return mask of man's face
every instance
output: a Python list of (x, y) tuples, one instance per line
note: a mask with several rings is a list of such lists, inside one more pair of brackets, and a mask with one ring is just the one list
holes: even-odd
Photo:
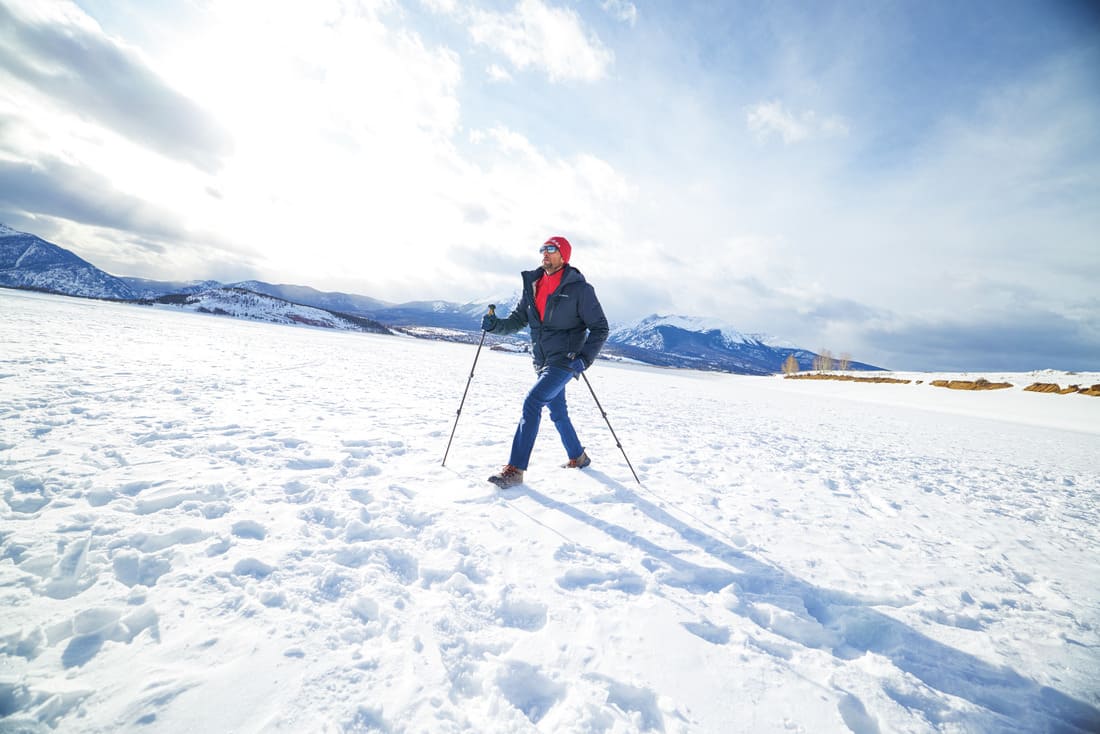
[(550, 273), (558, 272), (564, 265), (564, 261), (559, 251), (555, 247), (552, 252), (549, 248), (544, 247), (542, 254), (542, 266), (545, 272)]

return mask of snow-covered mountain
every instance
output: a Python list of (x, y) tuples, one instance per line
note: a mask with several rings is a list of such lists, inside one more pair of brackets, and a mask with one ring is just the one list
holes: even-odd
[(29, 233), (19, 232), (0, 223), (0, 285), (85, 297), (128, 300), (138, 297), (126, 282), (99, 269), (71, 252)]
[[(801, 369), (811, 369), (816, 354), (761, 334), (745, 334), (718, 320), (676, 315), (660, 315), (654, 314), (632, 324), (612, 330), (607, 347), (611, 353), (650, 364), (666, 366), (732, 372), (740, 374), (773, 374), (782, 370), (784, 362), (793, 354)], [(850, 369), (871, 370), (880, 368), (852, 361)]]
[(742, 333), (730, 325), (718, 319), (677, 315), (663, 315), (653, 314), (631, 324), (614, 329), (613, 341), (640, 347), (661, 350), (665, 348), (667, 326), (680, 331), (709, 334), (719, 332), (718, 341), (729, 346), (740, 344), (768, 344), (769, 346), (795, 348), (791, 344), (773, 342), (767, 335)]
[(366, 296), (336, 292), (325, 292), (306, 286), (282, 284), (273, 284), (255, 280), (251, 280), (228, 284), (230, 286), (268, 295), (290, 302), (342, 313), (374, 318), (392, 304)]
[[(437, 300), (408, 302), (397, 304), (362, 295), (339, 292), (328, 292), (305, 286), (286, 284), (274, 284), (256, 280), (223, 283), (211, 280), (201, 281), (156, 281), (137, 278), (123, 278), (140, 297), (153, 299), (172, 294), (189, 294), (216, 288), (237, 288), (271, 296), (286, 301), (338, 313), (368, 318), (398, 327), (477, 331), (488, 304), (492, 300), (464, 303)], [(519, 298), (518, 294), (510, 300), (501, 297), (497, 302), (501, 304), (512, 304)]]
[(155, 299), (161, 296), (172, 294), (190, 294), (221, 287), (222, 283), (216, 280), (160, 281), (120, 275), (120, 279), (129, 285), (139, 299)]
[(489, 303), (498, 304), (498, 313), (504, 316), (516, 299), (503, 298), (482, 300), (466, 303), (460, 303), (445, 301), (416, 301), (399, 304), (374, 312), (372, 316), (383, 322), (399, 326), (426, 326), (438, 328), (461, 329), (479, 332), (482, 318), (485, 314)]
[[(250, 280), (225, 285), (217, 281), (161, 281), (111, 276), (70, 252), (41, 238), (0, 225), (0, 285), (109, 299), (158, 301), (255, 320), (328, 326), (389, 333), (388, 326), (416, 337), (454, 341), (476, 341), (487, 303), (495, 303), (503, 316), (517, 303), (519, 293), (465, 303), (437, 300), (395, 304), (363, 295), (320, 291), (311, 287)], [(743, 333), (720, 320), (676, 315), (652, 315), (632, 324), (614, 329), (603, 354), (660, 366), (730, 372), (741, 374), (772, 374), (781, 371), (787, 358), (793, 354), (801, 370), (812, 369), (816, 353), (761, 334)], [(849, 367), (860, 371), (880, 368), (854, 361)], [(494, 343), (520, 345), (516, 338), (493, 338)]]
[(396, 304), (361, 295), (338, 292), (323, 292), (307, 286), (272, 284), (261, 281), (250, 280), (228, 284), (224, 287), (239, 288), (276, 297), (291, 302), (335, 312), (368, 318), (395, 327), (411, 329), (479, 331), (482, 317), (485, 313), (487, 304), (491, 302), (499, 303), (502, 310), (509, 307), (519, 298), (505, 298), (464, 303), (439, 300), (414, 301)]
[(154, 299), (157, 303), (174, 305), (199, 312), (281, 324), (293, 324), (344, 330), (387, 334), (391, 332), (384, 326), (372, 320), (347, 314), (337, 314), (326, 310), (289, 302), (269, 295), (256, 293), (242, 288), (222, 287), (191, 294), (170, 294)]

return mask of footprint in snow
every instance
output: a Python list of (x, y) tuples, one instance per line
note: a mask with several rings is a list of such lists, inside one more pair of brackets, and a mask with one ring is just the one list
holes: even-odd
[(705, 620), (698, 622), (685, 622), (681, 623), (686, 630), (706, 641), (716, 645), (723, 645), (728, 643), (730, 639), (730, 629), (727, 627), (715, 625)]
[(263, 525), (253, 520), (243, 520), (233, 524), (231, 530), (232, 534), (239, 538), (259, 540), (264, 540), (267, 534), (267, 530)]
[(248, 557), (242, 559), (235, 564), (232, 573), (235, 576), (245, 576), (257, 579), (262, 579), (266, 578), (273, 573), (277, 568), (260, 560), (255, 558)]
[(639, 595), (645, 591), (646, 583), (642, 577), (624, 569), (607, 572), (591, 568), (569, 569), (564, 575), (555, 580), (561, 588), (568, 590), (619, 591), (632, 595)]
[(496, 618), (502, 626), (532, 632), (538, 631), (546, 625), (548, 609), (546, 605), (536, 601), (513, 598), (509, 595), (506, 595), (497, 610)]
[(304, 482), (296, 480), (292, 480), (285, 483), (283, 487), (287, 502), (294, 504), (302, 504), (307, 503), (313, 500), (315, 496), (315, 492), (309, 485)]
[(35, 477), (18, 475), (10, 479), (11, 488), (4, 491), (3, 496), (5, 501), (14, 513), (27, 515), (36, 513), (51, 502), (50, 492), (43, 481)]
[(497, 676), (497, 686), (507, 700), (524, 714), (534, 725), (545, 717), (552, 707), (565, 697), (567, 689), (565, 685), (546, 676), (538, 667), (519, 661), (511, 661), (505, 663)]
[(113, 570), (117, 580), (129, 587), (138, 586), (153, 587), (161, 577), (171, 570), (171, 561), (163, 554), (157, 554), (141, 553), (131, 548), (125, 548), (118, 551), (112, 559)]
[[(640, 731), (665, 731), (664, 717), (656, 693), (651, 689), (633, 686), (600, 674), (585, 674), (584, 679), (604, 685), (607, 690), (606, 702), (625, 712), (637, 714), (640, 721)], [(681, 716), (678, 712), (674, 711), (672, 715)]]
[(853, 694), (847, 693), (838, 704), (838, 710), (844, 722), (854, 734), (879, 734), (880, 729), (875, 719), (869, 715), (862, 701)]
[(144, 606), (124, 616), (119, 609), (105, 607), (82, 610), (71, 619), (51, 627), (47, 633), (51, 645), (66, 639), (71, 639), (62, 654), (62, 663), (65, 668), (81, 667), (95, 657), (107, 642), (118, 642), (129, 644), (142, 632), (148, 629), (154, 639), (159, 639), (158, 617), (152, 607)]
[(374, 501), (373, 497), (367, 489), (361, 488), (354, 488), (349, 491), (350, 498), (363, 505), (369, 505)]
[(333, 460), (325, 459), (313, 459), (299, 458), (289, 460), (286, 465), (288, 469), (303, 471), (331, 468), (334, 464)]

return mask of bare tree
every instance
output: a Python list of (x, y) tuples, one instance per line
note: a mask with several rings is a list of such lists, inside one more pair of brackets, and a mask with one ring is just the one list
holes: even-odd
[(816, 371), (825, 371), (832, 370), (834, 365), (834, 360), (830, 350), (826, 349), (821, 349), (820, 353), (813, 359), (813, 366)]
[(838, 369), (841, 371), (848, 371), (851, 367), (852, 358), (850, 354), (846, 353), (842, 353), (839, 358), (838, 363)]
[(783, 372), (788, 375), (792, 375), (798, 373), (800, 369), (799, 363), (793, 354), (790, 354), (783, 365)]

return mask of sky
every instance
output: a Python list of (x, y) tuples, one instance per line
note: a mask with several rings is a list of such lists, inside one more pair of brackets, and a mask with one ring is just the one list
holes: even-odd
[(362, 294), (390, 301), (500, 299), (519, 290), (518, 271), (538, 266), (538, 246), (552, 234), (573, 242), (573, 264), (593, 283), (613, 325), (659, 313), (718, 318), (738, 329), (896, 369), (965, 370), (1095, 369), (1100, 363), (1100, 80), (1100, 6), (1093, 2), (709, 2), (382, 0), (272, 3), (244, 0), (145, 2), (0, 0), (0, 222), (60, 244), (113, 274), (162, 279), (260, 280)]

